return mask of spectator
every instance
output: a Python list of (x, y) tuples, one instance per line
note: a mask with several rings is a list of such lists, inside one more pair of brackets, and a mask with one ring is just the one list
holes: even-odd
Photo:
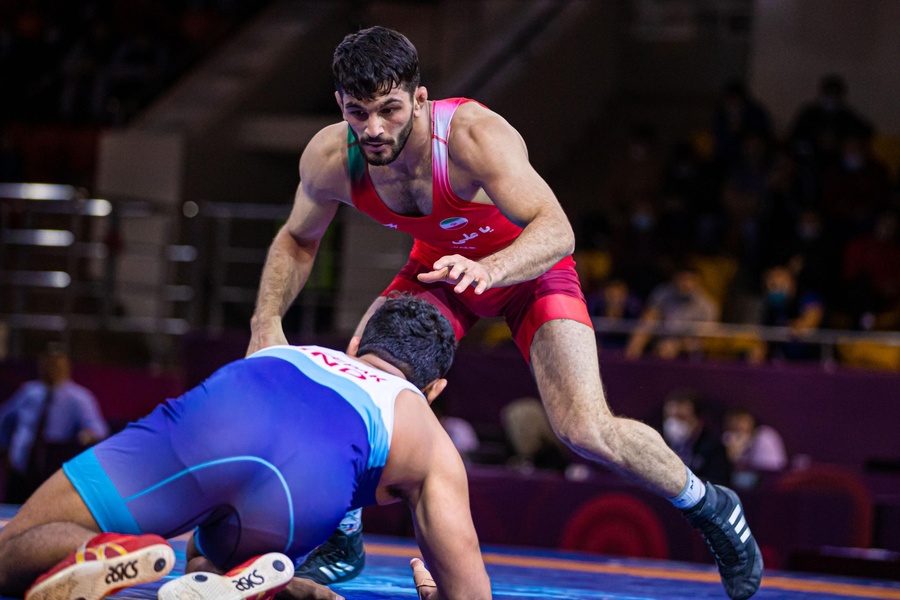
[(466, 463), (473, 462), (473, 457), (480, 449), (481, 443), (474, 427), (471, 422), (463, 418), (448, 415), (445, 407), (446, 397), (440, 396), (431, 403), (431, 407), (443, 428), (447, 433), (460, 455)]
[(720, 198), (721, 177), (713, 165), (703, 159), (692, 142), (687, 140), (679, 140), (674, 144), (663, 174), (662, 185), (662, 199), (659, 217), (659, 234), (661, 247), (670, 253), (677, 255), (695, 251), (706, 254), (714, 254), (718, 252), (721, 242), (721, 233), (723, 219)]
[(764, 298), (761, 324), (766, 326), (789, 328), (791, 340), (763, 344), (750, 357), (751, 362), (759, 362), (765, 358), (782, 358), (790, 360), (816, 360), (821, 357), (820, 345), (802, 341), (808, 334), (818, 329), (824, 316), (824, 306), (821, 296), (815, 291), (799, 291), (794, 272), (786, 266), (779, 265), (768, 269), (764, 276)]
[(712, 128), (715, 141), (715, 157), (720, 166), (727, 168), (740, 158), (746, 135), (752, 135), (768, 140), (772, 138), (772, 120), (766, 108), (760, 103), (751, 97), (743, 83), (734, 80), (724, 86), (720, 99), (714, 111)]
[(797, 171), (796, 160), (786, 147), (781, 146), (774, 149), (771, 167), (769, 171), (759, 217), (760, 253), (760, 260), (765, 264), (782, 264), (788, 261), (798, 245), (798, 222), (804, 209)]
[(840, 142), (852, 132), (862, 132), (867, 136), (874, 134), (874, 129), (870, 123), (846, 104), (847, 87), (843, 78), (831, 73), (820, 80), (818, 98), (802, 107), (790, 128), (790, 139), (803, 164), (811, 166), (816, 172), (820, 172), (838, 160), (840, 153)]
[(699, 324), (710, 323), (719, 320), (719, 308), (702, 287), (699, 273), (695, 268), (683, 265), (677, 268), (671, 278), (670, 282), (659, 285), (650, 296), (647, 307), (641, 317), (641, 323), (629, 339), (625, 352), (629, 358), (636, 358), (642, 355), (653, 338), (652, 329), (658, 325), (664, 327), (664, 333), (655, 339), (654, 353), (661, 358), (675, 358), (684, 354), (695, 355), (700, 353), (701, 341), (694, 335)]
[[(842, 255), (842, 247), (836, 235), (826, 223), (821, 211), (810, 208), (800, 210), (795, 219), (790, 222), (793, 230), (790, 234), (786, 232), (780, 235), (775, 227), (767, 228), (763, 233), (766, 245), (771, 251), (764, 256), (767, 265), (784, 264), (794, 273), (798, 288), (814, 290), (820, 294), (826, 303), (837, 295), (840, 280), (833, 275), (840, 270)], [(778, 244), (778, 248), (770, 248)]]
[(663, 164), (657, 153), (657, 133), (652, 127), (645, 125), (636, 125), (630, 130), (626, 149), (613, 158), (599, 193), (601, 209), (611, 229), (616, 230), (624, 227), (645, 204), (654, 212), (659, 198)]
[(870, 137), (864, 133), (852, 132), (846, 135), (841, 143), (840, 161), (827, 170), (823, 176), (822, 206), (829, 224), (840, 234), (841, 241), (847, 241), (870, 230), (878, 214), (889, 206), (890, 198), (890, 175), (886, 166), (872, 154)]
[[(639, 297), (631, 291), (625, 279), (615, 277), (609, 279), (598, 289), (587, 295), (586, 299), (589, 313), (592, 316), (614, 319), (621, 319), (630, 320), (640, 318), (642, 303)], [(628, 335), (624, 333), (600, 331), (599, 341), (602, 348), (622, 350), (627, 345)]]
[(513, 454), (508, 461), (508, 465), (525, 472), (530, 472), (537, 468), (564, 471), (569, 464), (570, 451), (558, 438), (552, 428), (542, 403), (537, 398), (523, 397), (512, 401), (501, 410), (501, 419), (506, 437), (512, 448)]
[(722, 440), (735, 475), (739, 472), (754, 471), (781, 471), (788, 465), (788, 459), (781, 435), (772, 427), (759, 424), (755, 415), (746, 409), (740, 408), (729, 410), (724, 417)]
[(61, 466), (64, 461), (108, 435), (108, 426), (101, 413), (96, 398), (89, 390), (70, 379), (70, 359), (60, 346), (53, 344), (48, 346), (39, 361), (39, 379), (24, 383), (0, 408), (0, 445), (8, 451), (9, 468), (5, 501), (11, 503), (22, 503), (41, 483)]
[(742, 141), (741, 152), (727, 173), (726, 182), (722, 191), (722, 205), (725, 211), (724, 238), (725, 249), (728, 254), (737, 258), (741, 273), (754, 282), (759, 281), (761, 248), (762, 241), (760, 233), (762, 214), (771, 174), (771, 151), (768, 140), (757, 134), (748, 133)]
[(663, 406), (663, 422), (662, 433), (666, 442), (697, 476), (715, 483), (726, 484), (730, 482), (731, 469), (725, 447), (720, 439), (707, 425), (704, 405), (699, 395), (692, 391), (683, 390), (674, 392), (667, 397)]
[(880, 214), (870, 234), (853, 240), (847, 245), (843, 260), (841, 289), (845, 291), (842, 306), (848, 312), (854, 326), (863, 329), (894, 329), (900, 324), (895, 321), (897, 313), (900, 309), (900, 218), (895, 211), (889, 210)]

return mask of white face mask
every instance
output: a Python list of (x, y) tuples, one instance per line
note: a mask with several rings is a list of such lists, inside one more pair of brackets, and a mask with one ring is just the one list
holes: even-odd
[(664, 420), (663, 427), (663, 435), (667, 442), (673, 445), (679, 445), (684, 443), (690, 438), (691, 432), (689, 424), (684, 420), (674, 417), (669, 417)]

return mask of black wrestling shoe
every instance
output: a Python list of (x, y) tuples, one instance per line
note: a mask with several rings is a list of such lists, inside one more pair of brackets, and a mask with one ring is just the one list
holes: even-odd
[(306, 561), (295, 570), (295, 577), (305, 578), (324, 585), (328, 585), (346, 582), (358, 576), (365, 566), (365, 552), (362, 537), (362, 528), (351, 534), (346, 534), (339, 529), (335, 531), (329, 539), (310, 554)]
[(741, 503), (735, 492), (725, 487), (707, 483), (705, 497), (699, 505), (684, 512), (685, 517), (695, 527), (699, 529), (715, 557), (725, 590), (733, 600), (744, 600), (754, 595), (760, 586), (763, 570), (763, 563), (760, 550), (747, 524)]

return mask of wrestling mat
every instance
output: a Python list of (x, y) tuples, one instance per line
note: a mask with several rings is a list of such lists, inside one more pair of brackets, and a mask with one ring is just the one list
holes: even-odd
[[(727, 599), (714, 567), (676, 562), (610, 558), (569, 552), (486, 546), (482, 552), (492, 581), (494, 598), (510, 600), (543, 599), (600, 600), (676, 600)], [(414, 541), (366, 534), (367, 564), (363, 573), (353, 581), (332, 588), (349, 600), (378, 600), (394, 598), (417, 598), (408, 566), (409, 559), (418, 553)], [(852, 598), (900, 600), (900, 582), (874, 581), (767, 571), (761, 589), (753, 599), (766, 600), (834, 600)], [(185, 540), (181, 538), (171, 541), (179, 559), (171, 575), (157, 583), (131, 588), (110, 597), (120, 599), (155, 599), (157, 589), (168, 580), (183, 573)], [(0, 526), (12, 515), (16, 506), (0, 506)]]

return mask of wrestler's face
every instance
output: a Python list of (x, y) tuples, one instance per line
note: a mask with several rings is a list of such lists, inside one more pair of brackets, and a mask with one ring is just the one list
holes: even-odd
[(396, 86), (389, 91), (371, 100), (363, 100), (335, 93), (344, 117), (357, 136), (363, 157), (369, 164), (377, 166), (388, 165), (397, 159), (404, 147), (412, 131), (415, 119), (426, 98), (424, 88), (420, 87), (413, 94)]

